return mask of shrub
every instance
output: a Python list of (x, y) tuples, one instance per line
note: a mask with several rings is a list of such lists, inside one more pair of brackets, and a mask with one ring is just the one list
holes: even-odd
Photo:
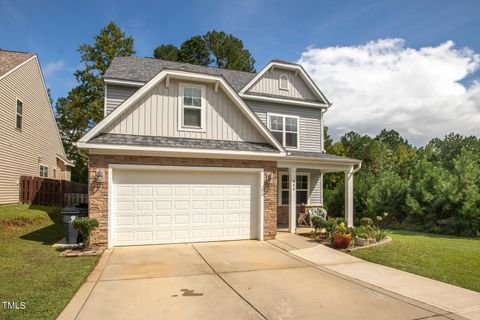
[(360, 219), (360, 224), (363, 226), (371, 226), (373, 224), (373, 220), (371, 218), (367, 217), (364, 217)]
[(387, 230), (383, 229), (381, 229), (378, 225), (375, 229), (375, 239), (377, 242), (383, 240), (387, 235)]
[(86, 217), (81, 217), (76, 219), (75, 219), (73, 223), (75, 229), (77, 229), (81, 235), (82, 236), (85, 249), (90, 249), (90, 238), (91, 232), (97, 228), (98, 228), (99, 224), (98, 220), (92, 218)]

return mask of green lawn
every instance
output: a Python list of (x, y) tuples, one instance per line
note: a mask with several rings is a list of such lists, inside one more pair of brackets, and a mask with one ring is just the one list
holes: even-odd
[(59, 256), (59, 251), (50, 246), (63, 237), (64, 231), (59, 208), (22, 205), (0, 206), (0, 301), (8, 301), (25, 302), (26, 306), (25, 310), (5, 310), (0, 305), (0, 319), (55, 319), (64, 307), (73, 296), (97, 262), (99, 257), (64, 258)]
[(400, 231), (396, 231), (389, 234), (393, 239), (392, 243), (383, 246), (351, 252), (350, 254), (366, 260), (451, 284), (480, 292), (480, 239), (476, 239)]

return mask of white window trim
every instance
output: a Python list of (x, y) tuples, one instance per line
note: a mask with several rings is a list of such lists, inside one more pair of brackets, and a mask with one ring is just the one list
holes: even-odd
[[(285, 74), (281, 74), (279, 77), (279, 88), (280, 90), (289, 91), (289, 77)], [(282, 78), (285, 78), (286, 80), (286, 87), (282, 87)]]
[[(284, 147), (287, 150), (300, 150), (300, 118), (299, 116), (283, 114), (273, 113), (267, 113), (267, 126), (271, 133), (272, 132), (271, 127), (271, 116), (276, 116), (283, 117), (284, 121), (283, 122), (283, 135), (282, 140), (284, 141), (279, 141)], [(286, 140), (285, 133), (286, 133), (285, 124), (285, 117), (292, 118), (296, 118), (297, 120), (297, 147), (289, 147), (285, 146), (283, 142), (287, 141)]]
[[(202, 132), (206, 132), (206, 118), (205, 120), (206, 112), (206, 100), (205, 96), (206, 92), (206, 85), (201, 85), (185, 83), (179, 83), (178, 104), (178, 131), (187, 131)], [(183, 121), (183, 114), (184, 104), (183, 106), (184, 101), (183, 96), (184, 92), (184, 88), (196, 88), (201, 90), (201, 107), (199, 108), (201, 111), (201, 127), (198, 128), (194, 127), (184, 126)]]
[[(288, 206), (288, 204), (283, 204), (282, 201), (282, 191), (289, 191), (289, 188), (285, 189), (282, 188), (282, 177), (285, 176), (289, 176), (288, 172), (284, 172), (286, 173), (280, 173), (280, 177), (278, 185), (278, 202), (279, 206)], [(306, 188), (307, 194), (307, 203), (304, 204), (306, 205), (310, 205), (310, 192), (311, 194), (310, 187), (311, 182), (310, 177), (310, 173), (308, 172), (298, 172), (297, 171), (296, 176), (307, 176), (307, 190)], [(305, 191), (305, 189), (299, 189), (295, 188), (297, 192), (298, 191)], [(298, 207), (301, 204), (297, 204)]]
[[(15, 111), (15, 127), (16, 129), (21, 131), (23, 129), (24, 119), (23, 112), (24, 110), (23, 101), (18, 98), (16, 98)], [(18, 107), (17, 109), (18, 103), (19, 101), (22, 105), (22, 113), (20, 114), (18, 112)], [(19, 127), (17, 127), (17, 118), (19, 114), (21, 119), (21, 126)]]
[[(38, 171), (39, 177), (45, 178), (49, 178), (49, 171), (50, 171), (48, 166), (44, 164), (40, 163), (39, 162)], [(41, 172), (41, 167), (43, 167), (45, 171), (45, 167), (47, 170), (47, 176), (42, 175)]]

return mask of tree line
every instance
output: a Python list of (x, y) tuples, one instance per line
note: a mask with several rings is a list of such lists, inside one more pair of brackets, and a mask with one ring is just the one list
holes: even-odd
[[(466, 137), (452, 133), (442, 139), (436, 138), (420, 148), (414, 147), (396, 131), (383, 129), (375, 138), (353, 132), (345, 133), (338, 142), (333, 142), (326, 129), (325, 149), (329, 153), (362, 160), (362, 169), (355, 174), (354, 183), (354, 208), (356, 219), (367, 217), (373, 218), (386, 212), (390, 214), (385, 222), (392, 228), (396, 228), (446, 234), (470, 236), (480, 236), (480, 139), (474, 136)], [(325, 179), (324, 199), (326, 208), (333, 215), (342, 215), (344, 206), (344, 179), (342, 174), (326, 174)]]

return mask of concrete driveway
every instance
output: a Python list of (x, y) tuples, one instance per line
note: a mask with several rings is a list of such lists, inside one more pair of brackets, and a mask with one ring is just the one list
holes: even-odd
[(74, 298), (62, 313), (58, 319), (244, 319), (450, 319), (460, 319), (444, 311), (363, 283), (357, 280), (347, 279), (301, 259), (267, 242), (251, 241), (227, 242), (129, 247), (121, 247), (106, 252), (96, 268)]

